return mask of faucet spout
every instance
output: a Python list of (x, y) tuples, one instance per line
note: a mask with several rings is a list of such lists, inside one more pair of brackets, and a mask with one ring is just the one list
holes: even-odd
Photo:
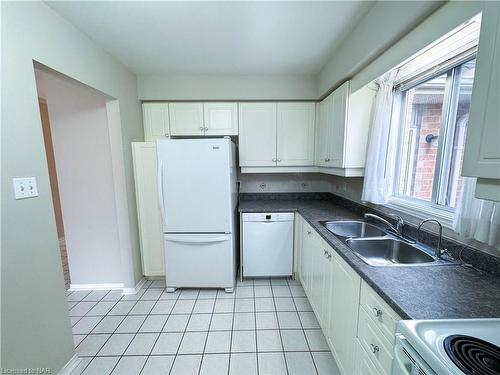
[(389, 227), (389, 228), (400, 236), (404, 235), (403, 234), (404, 221), (401, 217), (396, 215), (391, 215), (396, 218), (397, 222), (396, 226), (392, 225), (390, 222), (383, 218), (377, 215), (369, 213), (365, 213), (367, 214), (364, 214), (364, 218), (370, 218), (378, 221), (384, 224)]
[(417, 240), (418, 240), (420, 232), (421, 232), (421, 228), (424, 224), (429, 222), (433, 222), (437, 224), (439, 229), (438, 232), (438, 240), (437, 245), (435, 251), (435, 255), (437, 259), (441, 259), (442, 249), (442, 226), (440, 222), (438, 220), (429, 218), (430, 219), (426, 219), (421, 222), (417, 229), (417, 236), (416, 234)]

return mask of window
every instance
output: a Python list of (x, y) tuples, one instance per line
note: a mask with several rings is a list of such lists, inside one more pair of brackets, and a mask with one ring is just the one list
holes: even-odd
[(405, 198), (430, 204), (452, 211), (456, 206), (462, 184), (461, 169), (475, 67), (475, 58), (433, 76), (420, 83), (408, 85), (397, 93), (396, 98), (400, 101), (399, 142), (394, 195), (401, 198)]

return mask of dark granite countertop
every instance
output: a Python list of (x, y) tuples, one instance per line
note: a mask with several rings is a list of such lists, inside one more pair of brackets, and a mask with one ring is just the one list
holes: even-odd
[(500, 278), (492, 275), (458, 265), (394, 267), (374, 267), (363, 262), (339, 239), (323, 227), (319, 222), (325, 220), (360, 218), (359, 214), (327, 200), (316, 199), (256, 199), (248, 200), (244, 199), (239, 202), (239, 212), (285, 212), (298, 211), (349, 265), (404, 319), (444, 319), (467, 318), (500, 318)]

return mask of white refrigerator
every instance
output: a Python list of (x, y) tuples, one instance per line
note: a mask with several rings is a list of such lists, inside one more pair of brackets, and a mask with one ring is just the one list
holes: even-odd
[(158, 186), (164, 239), (166, 284), (168, 292), (173, 292), (177, 288), (224, 288), (229, 293), (233, 290), (236, 276), (235, 212), (237, 204), (235, 145), (229, 138), (208, 138), (204, 139), (169, 139), (157, 141), (158, 167)]

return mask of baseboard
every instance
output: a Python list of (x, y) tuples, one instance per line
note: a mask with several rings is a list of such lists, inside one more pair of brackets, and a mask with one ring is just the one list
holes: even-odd
[(71, 283), (70, 286), (69, 291), (88, 290), (112, 290), (125, 289), (123, 283), (112, 283), (90, 284), (75, 284)]
[(142, 287), (146, 282), (147, 280), (144, 278), (142, 278), (136, 285), (135, 287), (129, 288), (121, 288), (123, 289), (123, 293), (121, 294), (125, 295), (136, 294)]
[(58, 373), (58, 375), (70, 375), (74, 369), (76, 369), (79, 364), (80, 364), (81, 360), (76, 354), (72, 356), (72, 357)]

